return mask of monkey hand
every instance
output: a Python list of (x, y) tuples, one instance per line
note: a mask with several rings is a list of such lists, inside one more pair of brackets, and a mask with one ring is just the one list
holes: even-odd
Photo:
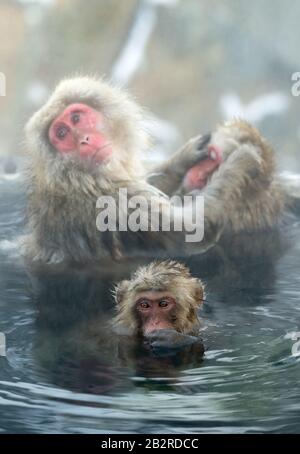
[(204, 351), (202, 341), (199, 337), (188, 335), (183, 334), (176, 331), (176, 330), (163, 329), (154, 332), (147, 336), (145, 342), (146, 346), (151, 349), (154, 354), (161, 356), (174, 355), (180, 350), (192, 347), (196, 344), (202, 344), (202, 355)]

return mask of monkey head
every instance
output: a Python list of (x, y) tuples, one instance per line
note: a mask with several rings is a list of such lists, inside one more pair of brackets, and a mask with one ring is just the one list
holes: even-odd
[[(186, 174), (183, 181), (183, 188), (186, 193), (195, 189), (205, 189), (210, 182), (222, 175), (222, 169), (224, 164), (230, 160), (232, 160), (231, 166), (234, 167), (232, 157), (233, 153), (237, 150), (241, 150), (243, 146), (249, 151), (249, 147), (254, 147), (259, 160), (260, 173), (263, 177), (259, 181), (269, 183), (274, 171), (274, 155), (272, 149), (269, 144), (265, 141), (257, 130), (245, 121), (241, 120), (233, 120), (220, 125), (212, 134), (204, 135), (196, 146), (198, 150), (202, 149), (203, 153), (198, 163), (189, 170)], [(252, 178), (259, 176), (257, 171), (249, 175)]]
[(109, 159), (113, 151), (111, 142), (108, 138), (110, 132), (106, 130), (106, 125), (102, 114), (94, 109), (85, 104), (79, 103), (68, 106), (53, 122), (50, 127), (48, 135), (50, 144), (60, 153), (71, 153), (77, 155), (79, 159), (84, 159), (89, 158), (94, 159), (95, 163), (102, 163)]
[(47, 102), (29, 121), (25, 129), (27, 150), (32, 157), (31, 162), (31, 169), (37, 178), (52, 186), (59, 184), (61, 179), (66, 180), (69, 176), (73, 182), (78, 178), (81, 184), (81, 172), (89, 173), (95, 176), (101, 176), (103, 183), (106, 175), (109, 180), (126, 180), (132, 177), (136, 179), (139, 174), (139, 161), (136, 154), (144, 150), (147, 143), (147, 137), (141, 125), (142, 115), (141, 110), (134, 101), (130, 99), (124, 91), (110, 85), (102, 80), (86, 77), (79, 77), (62, 81), (57, 87)]
[(130, 280), (123, 281), (117, 285), (115, 292), (115, 298), (117, 306), (116, 326), (125, 329), (128, 334), (146, 336), (161, 330), (174, 330), (183, 334), (196, 334), (199, 329), (199, 320), (196, 312), (201, 305), (204, 297), (204, 289), (200, 280), (191, 276), (187, 267), (182, 264), (172, 261), (164, 261), (160, 262), (153, 262), (146, 266), (140, 268), (135, 272)]

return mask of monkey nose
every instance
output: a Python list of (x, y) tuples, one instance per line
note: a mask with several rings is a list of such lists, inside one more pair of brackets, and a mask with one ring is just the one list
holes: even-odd
[(80, 138), (80, 145), (88, 145), (90, 140), (89, 135), (84, 135), (84, 136)]

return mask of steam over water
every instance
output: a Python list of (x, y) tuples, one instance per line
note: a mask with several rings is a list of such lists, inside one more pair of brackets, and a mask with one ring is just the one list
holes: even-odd
[(69, 433), (200, 433), (300, 432), (300, 356), (297, 343), (300, 339), (300, 224), (292, 222), (279, 236), (274, 232), (230, 243), (229, 253), (213, 253), (206, 257), (193, 257), (187, 261), (192, 271), (207, 283), (207, 300), (200, 314), (203, 321), (203, 338), (207, 350), (203, 359), (192, 358), (182, 363), (163, 358), (159, 359), (137, 357), (118, 350), (106, 331), (96, 339), (89, 337), (89, 323), (99, 323), (99, 334), (106, 320), (112, 316), (110, 289), (114, 282), (127, 273), (132, 264), (125, 265), (121, 270), (115, 268), (97, 273), (71, 271), (65, 275), (45, 274), (37, 277), (29, 276), (19, 257), (18, 237), (23, 233), (24, 201), (24, 190), (20, 179), (0, 180), (0, 331), (6, 335), (6, 356), (0, 356), (0, 432)]

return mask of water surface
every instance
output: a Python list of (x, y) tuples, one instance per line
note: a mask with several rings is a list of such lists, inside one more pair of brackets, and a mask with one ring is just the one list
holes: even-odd
[(187, 261), (193, 272), (207, 282), (207, 300), (201, 312), (203, 323), (202, 335), (207, 350), (203, 360), (174, 364), (165, 360), (142, 361), (131, 356), (117, 354), (106, 335), (95, 340), (89, 337), (89, 323), (98, 323), (101, 332), (101, 320), (111, 317), (111, 302), (109, 289), (118, 276), (109, 270), (102, 279), (86, 273), (70, 273), (65, 276), (43, 276), (42, 283), (30, 277), (18, 259), (17, 239), (23, 228), (24, 192), (20, 179), (1, 179), (0, 184), (0, 332), (6, 333), (7, 357), (0, 357), (0, 432), (17, 433), (207, 433), (300, 432), (300, 356), (295, 355), (300, 333), (300, 227), (296, 222), (286, 228), (282, 238), (275, 233), (264, 234), (261, 239), (253, 238), (230, 244), (231, 253), (216, 252), (208, 257), (194, 257)]

